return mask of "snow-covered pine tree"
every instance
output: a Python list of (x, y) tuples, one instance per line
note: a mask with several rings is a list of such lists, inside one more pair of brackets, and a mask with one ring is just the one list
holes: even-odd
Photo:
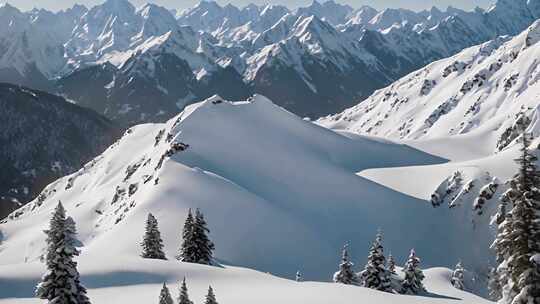
[(395, 260), (392, 254), (390, 253), (387, 260), (387, 267), (388, 271), (392, 274), (396, 274), (395, 268), (396, 266)]
[(205, 300), (204, 304), (218, 304), (217, 300), (216, 299), (215, 295), (211, 286), (210, 285), (205, 299)]
[(163, 251), (163, 244), (158, 227), (158, 222), (156, 218), (150, 213), (149, 213), (147, 218), (144, 237), (141, 243), (142, 248), (142, 252), (141, 256), (144, 258), (153, 259), (166, 259), (165, 254)]
[(189, 299), (187, 286), (185, 276), (180, 286), (180, 290), (178, 300), (178, 304), (193, 304), (193, 302)]
[(465, 286), (464, 285), (464, 269), (462, 265), (461, 261), (456, 264), (456, 265), (451, 278), (451, 282), (454, 287), (461, 290), (464, 290)]
[(79, 255), (79, 251), (75, 247), (75, 226), (74, 222), (68, 222), (63, 205), (59, 202), (50, 221), (50, 225), (48, 230), (44, 231), (46, 235), (47, 250), (45, 262), (48, 270), (36, 288), (36, 296), (42, 299), (48, 300), (48, 303), (55, 304), (90, 304), (90, 301), (86, 294), (86, 289), (81, 285), (79, 273), (77, 269), (77, 263), (73, 260), (75, 256)]
[(301, 282), (303, 280), (302, 275), (300, 271), (297, 271), (296, 274), (295, 281), (297, 282)]
[(184, 262), (196, 262), (196, 243), (194, 239), (194, 220), (191, 209), (189, 209), (188, 214), (183, 226), (182, 235), (182, 241), (180, 249), (178, 254), (177, 259)]
[(536, 254), (531, 257), (529, 261), (531, 266), (526, 269), (520, 276), (518, 283), (518, 286), (521, 288), (520, 291), (513, 300), (512, 304), (540, 304), (540, 254)]
[(494, 243), (497, 254), (497, 261), (499, 265), (497, 269), (499, 283), (502, 287), (502, 297), (499, 303), (505, 304), (540, 303), (540, 277), (533, 257), (540, 252), (540, 220), (539, 216), (540, 206), (540, 174), (536, 166), (537, 157), (528, 150), (531, 143), (532, 135), (524, 132), (519, 140), (521, 144), (520, 155), (515, 161), (519, 166), (519, 172), (510, 183), (510, 189), (504, 193), (501, 199), (503, 203), (511, 204), (511, 211), (506, 214), (504, 221), (498, 225), (498, 234)]
[(417, 294), (426, 290), (424, 286), (422, 282), (425, 277), (421, 269), (419, 268), (420, 260), (416, 255), (416, 254), (413, 248), (410, 253), (409, 257), (403, 269), (405, 275), (404, 279), (402, 283), (402, 288), (401, 293), (406, 294)]
[(347, 248), (349, 244), (346, 244), (343, 249), (341, 262), (339, 266), (339, 270), (334, 274), (333, 278), (334, 282), (339, 283), (351, 285), (355, 285), (359, 284), (358, 279), (352, 268), (354, 264), (349, 260)]
[(368, 257), (368, 261), (365, 267), (360, 276), (361, 280), (361, 285), (365, 287), (382, 291), (392, 292), (390, 277), (390, 272), (386, 268), (385, 264), (386, 260), (384, 255), (382, 243), (382, 234), (378, 233), (375, 240), (372, 245), (370, 249)]
[(212, 253), (215, 248), (214, 244), (210, 240), (208, 236), (209, 230), (203, 214), (199, 209), (196, 210), (193, 234), (196, 247), (196, 258), (195, 262), (201, 264), (211, 264), (213, 257)]
[(163, 283), (163, 286), (160, 293), (159, 300), (159, 304), (174, 304), (174, 302), (172, 298), (169, 290), (165, 283)]

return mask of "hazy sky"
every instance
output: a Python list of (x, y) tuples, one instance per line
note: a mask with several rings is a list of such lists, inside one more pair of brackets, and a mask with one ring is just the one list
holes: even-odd
[[(449, 5), (459, 8), (468, 9), (472, 9), (476, 6), (487, 7), (496, 0), (336, 0), (336, 2), (346, 3), (354, 7), (358, 7), (365, 4), (378, 8), (397, 7), (419, 10), (429, 8), (434, 5), (440, 8), (445, 8)], [(26, 10), (36, 7), (54, 10), (62, 9), (71, 6), (76, 3), (84, 4), (90, 6), (104, 2), (104, 0), (9, 0), (8, 3), (21, 9)], [(288, 5), (290, 7), (294, 7), (306, 5), (312, 2), (312, 0), (218, 0), (217, 2), (221, 4), (232, 3), (239, 6), (243, 6), (250, 3), (263, 4), (267, 3)], [(195, 5), (200, 0), (129, 0), (136, 6), (149, 2), (155, 3), (170, 8), (181, 9)], [(0, 0), (0, 4), (6, 2), (6, 0)]]

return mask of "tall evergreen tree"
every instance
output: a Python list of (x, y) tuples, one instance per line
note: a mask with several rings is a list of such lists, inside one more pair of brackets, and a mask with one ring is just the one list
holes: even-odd
[(333, 278), (334, 282), (339, 283), (351, 285), (355, 285), (359, 283), (358, 278), (352, 269), (354, 265), (349, 259), (347, 249), (348, 245), (345, 245), (342, 252), (342, 257), (341, 262), (339, 266), (339, 270), (334, 274)]
[(512, 304), (540, 304), (540, 254), (534, 254), (530, 259), (530, 266), (520, 276), (518, 283), (519, 287), (521, 288), (520, 291), (513, 300)]
[(382, 234), (378, 233), (375, 240), (372, 245), (369, 252), (368, 261), (365, 267), (360, 276), (361, 280), (361, 285), (368, 288), (384, 291), (392, 292), (390, 277), (390, 272), (386, 268), (385, 264), (386, 260), (384, 255), (382, 243)]
[(150, 213), (149, 213), (147, 218), (144, 237), (141, 243), (142, 248), (142, 252), (141, 256), (144, 258), (153, 259), (161, 259), (166, 260), (165, 252), (164, 254), (163, 249), (163, 244), (158, 227), (158, 222), (156, 218)]
[(178, 299), (178, 304), (193, 304), (193, 302), (189, 299), (185, 276), (180, 287), (180, 291)]
[(390, 253), (388, 257), (387, 266), (388, 271), (392, 274), (396, 274), (395, 268), (396, 266), (395, 260), (392, 254)]
[(48, 304), (90, 304), (90, 301), (86, 294), (86, 289), (81, 285), (79, 273), (77, 269), (77, 263), (73, 260), (79, 253), (75, 246), (76, 240), (75, 235), (76, 231), (74, 221), (67, 219), (63, 205), (59, 202), (50, 221), (50, 225), (48, 230), (44, 231), (46, 235), (47, 251), (45, 260), (47, 268), (47, 271), (38, 285), (36, 291), (36, 296), (42, 299), (48, 300)]
[(205, 299), (205, 303), (203, 304), (218, 304), (218, 303), (214, 294), (213, 290), (211, 286), (210, 285)]
[(451, 282), (454, 287), (461, 290), (464, 290), (465, 286), (464, 285), (464, 269), (462, 265), (461, 261), (456, 264), (456, 265), (451, 278)]
[(540, 252), (540, 220), (539, 216), (540, 208), (540, 174), (536, 166), (537, 157), (529, 151), (532, 135), (524, 132), (520, 138), (520, 156), (515, 160), (519, 167), (519, 171), (510, 183), (510, 189), (503, 194), (502, 203), (511, 204), (511, 211), (504, 216), (504, 221), (498, 225), (498, 234), (494, 243), (497, 255), (497, 261), (499, 265), (497, 269), (499, 283), (502, 287), (503, 293), (500, 302), (504, 304), (540, 303), (540, 277), (533, 256)]
[(195, 262), (196, 258), (196, 243), (194, 239), (194, 220), (191, 208), (189, 209), (188, 214), (183, 226), (182, 235), (182, 241), (180, 249), (176, 259), (186, 262)]
[(165, 283), (163, 283), (163, 286), (160, 293), (159, 300), (159, 304), (174, 304), (174, 302), (172, 298), (169, 290)]
[(416, 254), (413, 248), (410, 253), (409, 257), (404, 267), (403, 271), (405, 274), (404, 281), (403, 279), (401, 293), (408, 294), (417, 294), (426, 290), (424, 286), (422, 282), (425, 277), (421, 269), (419, 268), (420, 260), (416, 255)]
[(211, 264), (213, 257), (212, 253), (215, 248), (213, 242), (209, 240), (208, 234), (210, 231), (207, 226), (203, 213), (197, 208), (195, 217), (194, 234), (197, 250), (197, 259), (196, 263), (205, 264)]
[(212, 260), (212, 253), (215, 248), (213, 244), (208, 237), (209, 229), (207, 228), (207, 224), (201, 211), (197, 208), (194, 219), (190, 209), (187, 218), (185, 222), (182, 235), (183, 239), (180, 252), (177, 258), (182, 261), (187, 262), (203, 264), (211, 264)]

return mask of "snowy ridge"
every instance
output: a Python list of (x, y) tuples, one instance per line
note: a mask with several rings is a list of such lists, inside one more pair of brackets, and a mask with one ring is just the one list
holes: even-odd
[(540, 21), (537, 21), (522, 33), (512, 38), (504, 37), (470, 48), (450, 58), (438, 61), (408, 75), (384, 89), (378, 91), (364, 102), (339, 114), (322, 119), (321, 124), (335, 128), (400, 139), (419, 139), (438, 138), (462, 134), (495, 131), (489, 144), (492, 151), (505, 149), (499, 144), (511, 135), (509, 129), (522, 114), (532, 121), (529, 129), (537, 133), (536, 127), (537, 103), (540, 90), (540, 61), (540, 45), (538, 35), (540, 28)]
[[(490, 227), (474, 230), (468, 225), (458, 225), (464, 215), (432, 208), (430, 203), (375, 184), (354, 173), (370, 168), (433, 164), (442, 160), (401, 145), (358, 137), (347, 137), (319, 127), (303, 120), (274, 105), (262, 96), (255, 96), (251, 101), (238, 103), (223, 102), (219, 96), (188, 107), (183, 113), (165, 124), (141, 125), (130, 129), (121, 140), (75, 174), (63, 178), (48, 186), (39, 198), (11, 215), (0, 228), (4, 236), (0, 256), (3, 264), (37, 260), (43, 250), (43, 235), (34, 232), (43, 228), (51, 210), (60, 199), (68, 211), (80, 224), (80, 241), (84, 244), (83, 255), (99, 255), (105, 245), (113, 253), (135, 255), (138, 249), (139, 232), (149, 211), (159, 218), (167, 255), (172, 257), (177, 249), (178, 220), (185, 217), (188, 208), (202, 208), (208, 216), (218, 259), (286, 276), (300, 264), (306, 277), (325, 279), (334, 271), (338, 250), (346, 240), (354, 240), (353, 255), (361, 259), (377, 228), (384, 229), (388, 248), (399, 259), (403, 259), (412, 246), (422, 253), (424, 266), (453, 265), (460, 257), (479, 272), (484, 268), (486, 251), (456, 250), (458, 242), (485, 242)], [(416, 217), (422, 218), (423, 226), (414, 228), (427, 242), (402, 237), (400, 230)], [(373, 203), (386, 212), (382, 214), (372, 209)], [(463, 241), (461, 230), (471, 237)], [(463, 214), (474, 215), (467, 209), (462, 209)], [(14, 253), (25, 251), (25, 258)], [(111, 241), (121, 235), (122, 241)], [(274, 258), (270, 260), (266, 258), (270, 253)], [(260, 253), (252, 252), (257, 247)]]

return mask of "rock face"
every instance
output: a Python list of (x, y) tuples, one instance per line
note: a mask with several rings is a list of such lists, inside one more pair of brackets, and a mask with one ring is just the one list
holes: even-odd
[(3, 126), (0, 132), (0, 165), (2, 169), (0, 173), (0, 218), (4, 217), (10, 212), (22, 204), (35, 198), (47, 184), (59, 177), (72, 172), (101, 152), (114, 141), (120, 132), (109, 120), (89, 110), (67, 102), (62, 98), (42, 92), (8, 84), (0, 84), (0, 118)]

